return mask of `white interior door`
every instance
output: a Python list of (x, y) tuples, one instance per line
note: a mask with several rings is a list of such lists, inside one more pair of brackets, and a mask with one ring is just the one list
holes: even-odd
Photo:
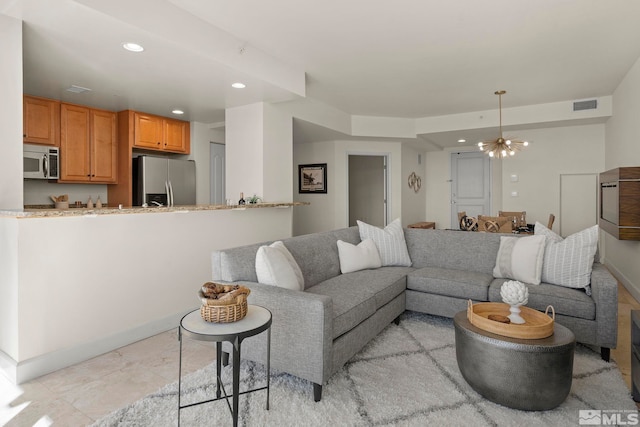
[(225, 145), (217, 143), (210, 143), (210, 204), (226, 204), (225, 189)]
[(560, 174), (560, 199), (559, 228), (559, 234), (565, 237), (589, 227), (597, 224), (598, 218), (598, 178), (597, 174)]
[(387, 199), (386, 156), (370, 155), (349, 155), (348, 173), (349, 179), (348, 187), (349, 197), (349, 226), (356, 225), (358, 220), (380, 227), (386, 226)]
[(490, 172), (490, 164), (488, 156), (481, 152), (451, 153), (451, 228), (458, 229), (458, 212), (465, 211), (468, 216), (489, 215), (491, 211)]

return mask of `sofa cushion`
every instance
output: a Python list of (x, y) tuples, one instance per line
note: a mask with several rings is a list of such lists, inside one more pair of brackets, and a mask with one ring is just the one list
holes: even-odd
[(477, 233), (448, 230), (425, 230), (408, 228), (404, 230), (408, 251), (415, 268), (430, 267), (435, 267), (474, 271), (485, 273), (492, 275), (500, 242), (500, 234), (488, 233)]
[(406, 288), (406, 275), (413, 269), (404, 267), (384, 267), (374, 270), (364, 270), (340, 275), (307, 289), (306, 292), (328, 296), (332, 298), (334, 315), (334, 322), (333, 339), (352, 329), (375, 312), (375, 311), (389, 302), (402, 293)]
[(366, 239), (356, 245), (339, 240), (337, 242), (340, 264), (340, 270), (343, 274), (362, 270), (381, 267), (381, 259), (377, 248), (372, 239)]
[(494, 277), (499, 278), (508, 278), (524, 282), (530, 284), (538, 285), (541, 281), (542, 268), (545, 246), (545, 236), (512, 237), (502, 236), (500, 240), (500, 247), (496, 259), (496, 263), (493, 273)]
[(409, 256), (403, 230), (399, 218), (393, 221), (383, 229), (368, 224), (358, 220), (357, 222), (361, 240), (372, 239), (375, 243), (378, 249), (383, 266), (411, 266), (412, 262)]
[(289, 250), (298, 264), (303, 274), (306, 289), (333, 277), (340, 275), (340, 265), (337, 244), (337, 239), (354, 244), (358, 244), (360, 240), (357, 227), (352, 227), (333, 231), (317, 233), (306, 235), (298, 236), (284, 240), (284, 244)]
[[(543, 282), (535, 286), (528, 286), (529, 296), (527, 306), (534, 309), (544, 312), (548, 305), (553, 305), (556, 314), (591, 320), (595, 320), (596, 309), (594, 300), (585, 293), (584, 289), (573, 289), (554, 285)], [(489, 288), (489, 301), (496, 302), (502, 302), (500, 294), (500, 289), (502, 285), (507, 279), (495, 279), (491, 284)]]
[(454, 297), (461, 298), (468, 298), (479, 301), (487, 301), (488, 295), (488, 288), (493, 278), (492, 274), (471, 271), (430, 267), (425, 267), (410, 273), (407, 278), (407, 288), (412, 290)]
[(546, 244), (542, 272), (542, 280), (548, 283), (574, 288), (587, 288), (587, 294), (591, 294), (589, 288), (593, 263), (597, 248), (598, 238), (598, 225), (593, 226), (573, 234), (563, 239), (562, 237), (538, 222), (536, 222), (534, 230), (535, 234), (545, 236)]
[(261, 283), (300, 291), (304, 289), (304, 281), (302, 273), (294, 258), (281, 241), (277, 241), (268, 246), (264, 245), (257, 250), (255, 263), (258, 282)]

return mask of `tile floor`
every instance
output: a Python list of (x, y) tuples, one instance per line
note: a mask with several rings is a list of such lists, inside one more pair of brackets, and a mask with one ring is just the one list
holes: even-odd
[[(6, 426), (32, 426), (39, 421), (46, 426), (52, 421), (57, 425), (72, 426), (86, 425), (131, 402), (135, 401), (169, 383), (177, 380), (179, 345), (175, 329), (138, 342), (76, 365), (69, 367), (20, 385), (24, 393), (12, 402), (12, 407), (24, 402), (30, 402), (28, 406), (10, 420)], [(623, 286), (619, 285), (619, 309), (618, 348), (612, 351), (612, 357), (618, 364), (626, 383), (630, 388), (631, 380), (630, 355), (630, 310), (640, 309), (640, 305)], [(192, 372), (210, 363), (215, 354), (212, 344), (185, 339), (183, 350), (183, 373)], [(0, 381), (6, 381), (0, 375)], [(3, 418), (0, 413), (0, 425)]]

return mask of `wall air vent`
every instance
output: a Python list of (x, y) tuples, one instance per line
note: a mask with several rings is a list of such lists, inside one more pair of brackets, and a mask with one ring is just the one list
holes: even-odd
[(592, 100), (575, 101), (573, 104), (573, 111), (580, 111), (584, 110), (597, 109), (597, 99), (590, 99)]
[(83, 93), (92, 90), (89, 88), (83, 87), (75, 85), (71, 85), (70, 87), (66, 89), (66, 91), (74, 93)]

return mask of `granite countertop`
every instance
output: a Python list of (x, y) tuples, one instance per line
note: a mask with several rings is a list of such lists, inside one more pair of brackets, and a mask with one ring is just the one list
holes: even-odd
[(306, 202), (294, 202), (270, 203), (261, 203), (229, 206), (225, 205), (191, 205), (167, 207), (125, 207), (79, 208), (71, 207), (67, 209), (55, 209), (53, 205), (36, 205), (26, 206), (23, 211), (0, 210), (0, 216), (7, 216), (21, 218), (62, 217), (92, 215), (129, 214), (152, 213), (181, 212), (218, 210), (239, 210), (265, 208), (285, 208), (295, 206), (310, 205)]

